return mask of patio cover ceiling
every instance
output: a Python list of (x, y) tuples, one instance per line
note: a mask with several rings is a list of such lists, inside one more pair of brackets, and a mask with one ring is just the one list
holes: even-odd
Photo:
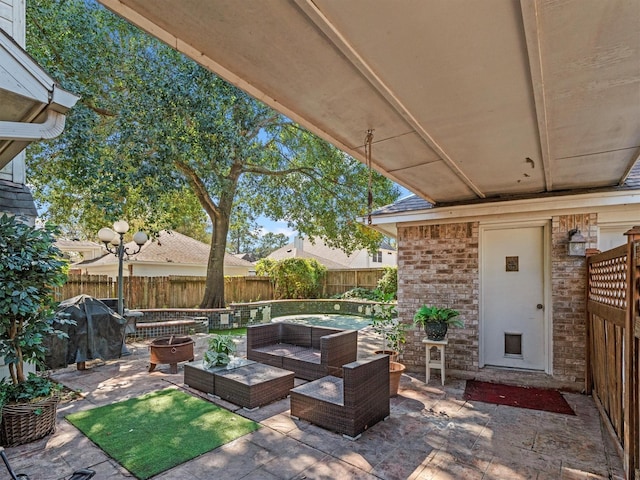
[(640, 2), (636, 0), (485, 0), (270, 0), (100, 0), (102, 4), (362, 161), (366, 130), (374, 129), (373, 167), (430, 202), (448, 202), (620, 185), (640, 155)]

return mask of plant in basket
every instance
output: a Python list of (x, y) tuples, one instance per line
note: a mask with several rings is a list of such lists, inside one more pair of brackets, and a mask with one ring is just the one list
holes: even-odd
[(458, 318), (459, 311), (449, 308), (435, 306), (423, 305), (415, 312), (414, 319), (414, 325), (424, 327), (426, 333), (428, 338), (434, 340), (439, 341), (444, 339), (448, 330), (448, 326), (463, 327), (464, 323)]
[[(63, 338), (66, 334), (52, 327), (55, 305), (54, 287), (63, 285), (66, 280), (67, 263), (54, 245), (56, 228), (51, 226), (36, 228), (22, 223), (14, 217), (3, 215), (0, 219), (0, 291), (0, 356), (4, 356), (4, 363), (8, 366), (9, 378), (4, 378), (0, 386), (0, 393), (3, 402), (2, 419), (0, 426), (0, 443), (7, 446), (30, 442), (50, 433), (55, 429), (55, 413), (58, 400), (58, 385), (46, 378), (35, 374), (26, 375), (25, 364), (36, 366), (43, 364), (45, 352), (43, 341), (46, 335), (56, 335)], [(66, 323), (72, 321), (61, 318), (58, 322)]]

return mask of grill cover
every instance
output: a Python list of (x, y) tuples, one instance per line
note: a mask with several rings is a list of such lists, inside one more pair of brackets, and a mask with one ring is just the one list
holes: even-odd
[[(120, 357), (122, 353), (127, 320), (119, 315), (98, 299), (87, 295), (80, 295), (61, 302), (56, 312), (56, 318), (54, 322), (54, 328), (65, 332), (69, 338), (60, 339), (53, 335), (46, 338), (45, 343), (47, 350), (44, 362), (49, 369), (65, 367), (69, 364), (96, 359), (108, 360)], [(69, 319), (75, 321), (76, 325), (60, 323), (61, 314), (67, 314)]]

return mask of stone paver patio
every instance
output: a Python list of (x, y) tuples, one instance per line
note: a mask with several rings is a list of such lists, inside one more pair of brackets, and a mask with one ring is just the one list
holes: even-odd
[[(563, 394), (577, 415), (571, 416), (463, 400), (465, 380), (448, 377), (443, 388), (438, 375), (432, 376), (430, 384), (424, 384), (424, 372), (403, 376), (398, 397), (391, 399), (391, 417), (367, 430), (358, 441), (352, 441), (289, 416), (289, 400), (285, 399), (250, 412), (221, 401), (215, 402), (262, 424), (262, 428), (159, 475), (155, 479), (321, 479), (541, 479), (624, 479), (621, 462), (601, 422), (592, 397), (573, 393)], [(169, 374), (169, 365), (159, 365), (154, 372), (148, 374), (149, 356), (147, 343), (131, 343), (131, 355), (108, 362), (89, 362), (87, 371), (78, 371), (74, 365), (55, 372), (53, 377), (67, 386), (82, 392), (83, 398), (59, 405), (57, 431), (45, 439), (5, 450), (15, 472), (28, 474), (32, 480), (63, 479), (79, 468), (93, 468), (97, 473), (95, 479), (124, 479), (133, 477), (63, 418), (68, 413), (111, 403), (165, 388), (180, 388), (196, 393), (183, 384), (183, 367), (175, 374)], [(364, 356), (376, 349), (366, 328), (360, 335), (359, 354)], [(196, 359), (206, 344), (206, 335), (196, 335)]]

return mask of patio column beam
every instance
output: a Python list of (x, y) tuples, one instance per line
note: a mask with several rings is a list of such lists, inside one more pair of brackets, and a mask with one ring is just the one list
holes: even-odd
[(537, 0), (522, 0), (520, 2), (530, 70), (532, 87), (540, 142), (540, 150), (544, 172), (546, 191), (553, 191), (552, 172), (552, 158), (549, 136), (549, 121), (544, 71), (542, 61), (543, 49), (538, 15), (539, 7)]

